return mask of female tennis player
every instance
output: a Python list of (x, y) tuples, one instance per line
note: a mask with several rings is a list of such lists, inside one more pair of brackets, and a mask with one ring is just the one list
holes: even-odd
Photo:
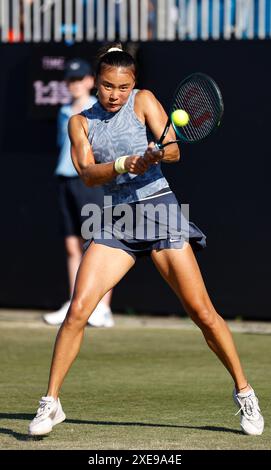
[[(30, 423), (29, 430), (30, 435), (47, 435), (56, 424), (66, 419), (58, 397), (64, 379), (79, 351), (89, 314), (108, 291), (113, 288), (134, 265), (137, 256), (149, 255), (159, 271), (181, 301), (186, 311), (201, 330), (207, 343), (230, 373), (234, 382), (234, 400), (238, 407), (241, 417), (241, 427), (244, 433), (257, 436), (263, 432), (264, 424), (257, 398), (244, 373), (230, 332), (225, 322), (216, 311), (207, 293), (193, 250), (205, 246), (205, 235), (192, 223), (182, 229), (182, 214), (176, 199), (161, 171), (161, 162), (174, 163), (180, 159), (178, 144), (168, 145), (163, 151), (153, 150), (153, 141), (158, 139), (165, 126), (167, 116), (161, 104), (150, 91), (135, 89), (136, 69), (133, 57), (122, 49), (121, 45), (113, 45), (102, 53), (98, 61), (96, 73), (96, 85), (98, 92), (98, 101), (93, 107), (70, 119), (69, 126), (72, 160), (79, 175), (87, 186), (103, 185), (109, 205), (104, 210), (104, 218), (100, 232), (94, 233), (86, 244), (85, 251), (78, 273), (72, 301), (66, 317), (57, 335), (52, 362), (47, 393), (41, 400), (36, 416)], [(120, 222), (122, 213), (118, 208), (125, 208), (127, 226), (124, 231)], [(164, 142), (175, 139), (175, 132), (170, 129)], [(107, 223), (105, 215), (109, 209), (113, 215), (111, 222)], [(152, 211), (146, 211), (146, 204), (151, 205)]]

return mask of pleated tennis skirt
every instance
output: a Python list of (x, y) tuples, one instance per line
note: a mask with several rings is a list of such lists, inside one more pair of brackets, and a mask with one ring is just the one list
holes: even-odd
[(186, 241), (190, 243), (194, 251), (198, 251), (206, 247), (206, 237), (202, 231), (192, 222), (188, 218), (185, 213), (186, 211), (181, 208), (173, 192), (168, 188), (157, 193), (142, 200), (128, 204), (120, 204), (116, 206), (105, 207), (103, 210), (100, 227), (99, 226), (84, 244), (84, 252), (88, 248), (93, 241), (98, 244), (102, 244), (114, 248), (123, 250), (137, 257), (150, 255), (152, 250), (173, 249), (181, 249)]

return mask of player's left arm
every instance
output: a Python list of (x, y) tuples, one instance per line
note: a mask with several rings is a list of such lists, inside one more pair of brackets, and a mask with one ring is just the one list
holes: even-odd
[[(167, 122), (168, 117), (162, 105), (156, 98), (153, 93), (147, 90), (141, 90), (136, 94), (135, 109), (136, 113), (139, 114), (140, 119), (149, 127), (155, 138), (158, 141), (163, 132)], [(161, 160), (169, 163), (178, 161), (180, 158), (180, 152), (178, 144), (172, 144), (164, 148), (163, 151), (155, 152), (151, 152), (155, 144), (151, 143), (144, 156), (151, 164)], [(174, 140), (176, 140), (176, 136), (173, 127), (171, 126), (163, 142), (164, 143)]]

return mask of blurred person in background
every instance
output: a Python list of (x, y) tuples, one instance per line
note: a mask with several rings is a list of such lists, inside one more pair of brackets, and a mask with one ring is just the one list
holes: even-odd
[(155, 39), (156, 37), (156, 25), (157, 5), (157, 0), (148, 0), (148, 39)]
[[(57, 131), (57, 142), (60, 149), (59, 157), (55, 173), (57, 178), (61, 224), (61, 231), (64, 236), (69, 280), (70, 296), (72, 296), (77, 272), (81, 261), (82, 254), (83, 240), (81, 236), (81, 227), (83, 220), (81, 214), (82, 207), (86, 204), (93, 203), (103, 207), (103, 190), (101, 186), (93, 188), (86, 187), (76, 172), (73, 165), (70, 153), (70, 142), (67, 129), (69, 118), (75, 114), (79, 114), (82, 110), (91, 108), (97, 100), (90, 93), (94, 86), (94, 79), (91, 67), (86, 61), (79, 58), (70, 60), (66, 65), (65, 78), (71, 97), (71, 104), (62, 106), (58, 114)], [(110, 305), (112, 293), (110, 290), (103, 298), (97, 306), (88, 322), (91, 326), (104, 327), (112, 327), (114, 322)], [(45, 322), (51, 325), (60, 325), (64, 320), (71, 301), (67, 301), (58, 311), (44, 315), (43, 318)]]

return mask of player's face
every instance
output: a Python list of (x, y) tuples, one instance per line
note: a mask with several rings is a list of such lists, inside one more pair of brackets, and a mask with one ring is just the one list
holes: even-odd
[(67, 82), (68, 89), (73, 99), (79, 99), (84, 96), (90, 93), (90, 92), (94, 85), (94, 81), (93, 77), (89, 76), (87, 76), (83, 78), (76, 78), (72, 79)]
[(135, 77), (133, 71), (130, 67), (123, 67), (107, 66), (102, 69), (100, 74), (96, 80), (96, 86), (98, 90), (98, 97), (101, 104), (107, 111), (112, 112), (118, 112), (121, 108), (127, 101), (131, 92), (135, 85)]

